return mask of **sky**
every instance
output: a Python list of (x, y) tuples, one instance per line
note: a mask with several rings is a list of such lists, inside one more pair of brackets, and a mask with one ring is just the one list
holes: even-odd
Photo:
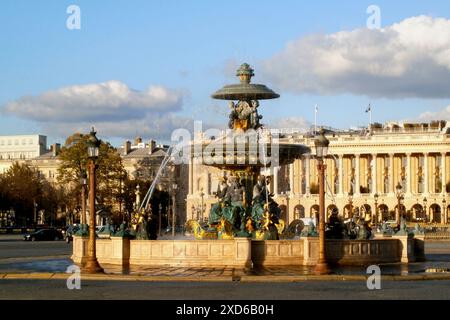
[[(446, 1), (322, 1), (240, 1), (236, 0), (222, 1), (170, 1), (43, 0), (37, 1), (3, 0), (0, 5), (0, 135), (27, 134), (42, 134), (48, 136), (48, 143), (63, 142), (73, 132), (89, 132), (94, 125), (99, 136), (117, 145), (138, 135), (147, 140), (169, 141), (171, 133), (176, 128), (191, 128), (193, 119), (203, 121), (205, 127), (224, 127), (227, 122), (227, 102), (210, 98), (212, 93), (226, 84), (236, 83), (235, 71), (241, 63), (248, 62), (255, 70), (254, 83), (264, 83), (281, 95), (279, 99), (261, 102), (260, 110), (265, 124), (270, 127), (309, 127), (314, 121), (314, 106), (318, 104), (317, 123), (342, 129), (367, 125), (369, 118), (365, 110), (371, 104), (373, 121), (383, 123), (387, 121), (426, 121), (439, 119), (450, 120), (450, 4)], [(74, 22), (74, 11), (67, 11), (72, 4), (80, 9), (80, 28), (69, 29), (66, 22)], [(379, 28), (373, 28), (374, 11), (367, 11), (372, 4), (380, 10)]]

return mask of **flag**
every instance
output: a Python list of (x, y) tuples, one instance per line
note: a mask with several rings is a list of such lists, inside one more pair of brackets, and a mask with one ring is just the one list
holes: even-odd
[(371, 111), (371, 106), (369, 103), (369, 105), (365, 111), (367, 113)]
[(315, 111), (317, 114), (318, 110), (318, 105), (316, 103), (315, 107)]

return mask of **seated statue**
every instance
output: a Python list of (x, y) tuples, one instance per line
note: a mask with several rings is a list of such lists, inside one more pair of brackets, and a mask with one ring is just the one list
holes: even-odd
[(342, 239), (344, 236), (344, 229), (343, 224), (341, 220), (338, 215), (338, 211), (334, 210), (329, 218), (327, 225), (328, 229), (326, 232), (326, 238), (333, 239)]
[(217, 224), (219, 223), (223, 215), (222, 210), (224, 206), (224, 202), (227, 200), (226, 197), (228, 193), (228, 185), (226, 181), (226, 178), (222, 178), (220, 183), (219, 184), (217, 189), (216, 196), (217, 197), (219, 201), (216, 203), (212, 205), (209, 217), (209, 221), (208, 221), (210, 225)]
[(245, 230), (246, 218), (246, 211), (244, 205), (245, 188), (241, 184), (236, 177), (231, 177), (230, 181), (230, 185), (227, 192), (227, 197), (229, 197), (231, 203), (232, 217), (234, 221), (233, 224), (237, 230)]
[(253, 197), (251, 215), (252, 219), (255, 223), (256, 229), (261, 229), (263, 225), (262, 220), (263, 222), (265, 212), (268, 211), (270, 214), (270, 219), (273, 224), (278, 224), (281, 214), (281, 210), (278, 205), (273, 199), (273, 194), (269, 194), (269, 192), (267, 188), (268, 182), (265, 176), (262, 175), (258, 177), (258, 180), (253, 189)]
[(246, 220), (244, 204), (244, 188), (238, 181), (236, 177), (230, 177), (230, 184), (226, 184), (226, 179), (223, 179), (219, 185), (216, 195), (220, 200), (212, 206), (209, 217), (209, 225), (218, 225), (222, 219), (229, 223), (233, 226), (233, 230), (245, 230)]

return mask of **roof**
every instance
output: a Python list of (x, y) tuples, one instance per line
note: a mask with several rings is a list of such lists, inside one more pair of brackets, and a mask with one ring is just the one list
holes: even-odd
[(49, 151), (49, 152), (43, 154), (37, 157), (32, 158), (29, 160), (48, 160), (55, 159), (58, 157), (53, 155), (53, 151)]
[(124, 159), (139, 158), (156, 158), (165, 157), (167, 153), (162, 149), (155, 149), (151, 154), (150, 152), (150, 148), (139, 148), (130, 150), (130, 151), (127, 155), (123, 155), (123, 148), (118, 148), (118, 150)]

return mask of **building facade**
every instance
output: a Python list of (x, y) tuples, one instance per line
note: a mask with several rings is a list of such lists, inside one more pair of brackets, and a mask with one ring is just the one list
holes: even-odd
[[(329, 131), (326, 135), (330, 142), (326, 166), (326, 199), (327, 217), (334, 209), (345, 219), (361, 212), (370, 214), (373, 221), (395, 220), (400, 212), (410, 222), (448, 223), (450, 183), (450, 122), (440, 121), (428, 124), (401, 124), (372, 125), (370, 129), (341, 132), (337, 131)], [(280, 140), (294, 144), (302, 144), (311, 148), (311, 154), (304, 155), (288, 166), (272, 168), (261, 173), (271, 176), (271, 190), (283, 213), (283, 219), (288, 222), (301, 218), (316, 217), (319, 210), (318, 179), (317, 162), (314, 149), (314, 137), (307, 134), (291, 133), (282, 135)], [(189, 168), (189, 185), (187, 199), (187, 218), (207, 218), (212, 204), (217, 202), (214, 192), (223, 173), (219, 170), (191, 161)]]
[(48, 152), (47, 147), (47, 137), (42, 135), (12, 135), (8, 136), (0, 136), (0, 173), (5, 172), (9, 167), (11, 163), (17, 160), (27, 160), (35, 158), (40, 156)]

